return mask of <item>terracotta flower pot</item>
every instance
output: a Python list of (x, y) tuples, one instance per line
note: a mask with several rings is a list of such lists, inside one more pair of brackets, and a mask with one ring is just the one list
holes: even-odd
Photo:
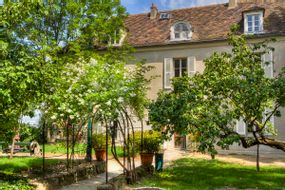
[(99, 161), (104, 161), (106, 158), (106, 150), (104, 149), (96, 149), (95, 152), (96, 160)]
[(155, 153), (142, 153), (140, 154), (141, 158), (141, 165), (145, 166), (149, 166), (152, 165), (154, 154)]

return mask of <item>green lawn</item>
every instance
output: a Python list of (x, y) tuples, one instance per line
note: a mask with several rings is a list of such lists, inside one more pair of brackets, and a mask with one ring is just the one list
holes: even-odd
[[(66, 150), (67, 151), (65, 146), (61, 144), (46, 144), (45, 147), (45, 152), (48, 153), (66, 154)], [(80, 154), (85, 155), (86, 151), (86, 144), (77, 144), (75, 147), (75, 153), (79, 153)], [(119, 157), (123, 157), (123, 148), (119, 146), (117, 148), (117, 153)], [(110, 156), (112, 155), (111, 151), (110, 147), (108, 151)], [(69, 149), (69, 153), (71, 153), (71, 149)], [(94, 155), (94, 151), (92, 148), (92, 152)], [(43, 150), (42, 144), (41, 147)]]
[[(28, 170), (30, 168), (37, 168), (42, 166), (42, 158), (28, 157), (15, 157), (12, 159), (6, 158), (6, 157), (4, 158), (0, 158), (0, 172), (7, 173), (17, 173), (24, 170)], [(45, 162), (46, 162), (46, 165), (53, 165), (58, 163), (62, 161), (56, 160), (47, 159)]]
[(269, 167), (262, 167), (260, 173), (256, 172), (255, 166), (245, 166), (236, 164), (232, 164), (214, 160), (184, 158), (173, 162), (171, 166), (160, 173), (157, 173), (150, 178), (143, 179), (138, 186), (152, 186), (161, 187), (170, 190), (205, 190), (216, 189), (226, 187), (234, 187), (238, 189), (252, 188), (253, 189), (276, 190), (285, 189), (285, 168)]

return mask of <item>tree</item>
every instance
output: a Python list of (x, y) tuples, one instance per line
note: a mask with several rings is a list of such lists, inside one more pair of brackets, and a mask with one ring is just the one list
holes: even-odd
[[(54, 94), (61, 93), (60, 97), (63, 97), (65, 87), (69, 84), (60, 78), (67, 69), (67, 65), (76, 64), (79, 62), (89, 63), (92, 57), (98, 54), (95, 47), (102, 46), (108, 46), (109, 42), (114, 38), (117, 30), (123, 27), (123, 19), (126, 15), (125, 10), (120, 4), (118, 0), (113, 1), (109, 0), (105, 1), (74, 1), (60, 0), (55, 2), (38, 0), (30, 2), (26, 1), (14, 3), (8, 1), (0, 8), (1, 14), (1, 57), (0, 63), (1, 75), (1, 84), (0, 95), (1, 93), (0, 127), (4, 132), (13, 130), (16, 134), (18, 122), (23, 115), (29, 113), (36, 108), (43, 106), (50, 100), (57, 100)], [(60, 91), (55, 93), (56, 89)]]
[[(246, 148), (261, 144), (285, 151), (285, 143), (276, 139), (268, 134), (276, 134), (272, 124), (269, 119), (274, 116), (279, 117), (281, 112), (278, 109), (285, 106), (285, 74), (284, 69), (275, 78), (271, 78), (265, 75), (264, 66), (272, 63), (262, 61), (264, 56), (275, 49), (268, 47), (269, 40), (258, 43), (249, 43), (247, 40), (248, 36), (235, 34), (236, 29), (233, 27), (233, 32), (228, 35), (229, 45), (233, 46), (231, 52), (215, 53), (209, 58), (204, 61), (206, 67), (203, 74), (198, 73), (191, 77), (185, 77), (177, 78), (172, 81), (173, 89), (170, 93), (166, 92), (161, 92), (157, 100), (152, 103), (149, 108), (149, 117), (154, 129), (164, 131), (165, 136), (169, 137), (175, 132), (183, 134), (195, 133), (200, 144), (198, 149), (203, 152), (207, 151), (214, 155), (216, 153), (215, 144), (225, 149), (235, 142), (241, 143), (244, 148)], [(246, 136), (237, 133), (235, 128), (236, 123), (241, 120), (246, 123), (246, 130), (253, 135)]]

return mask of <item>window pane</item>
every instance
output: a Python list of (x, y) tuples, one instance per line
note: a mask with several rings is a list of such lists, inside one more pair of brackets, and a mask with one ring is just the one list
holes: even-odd
[(180, 64), (180, 59), (175, 59), (174, 62), (174, 66), (175, 70), (177, 67), (179, 70)]
[(187, 24), (183, 24), (183, 31), (188, 31), (189, 30), (187, 26), (185, 25)]
[(252, 16), (253, 17), (252, 15), (249, 15), (247, 16), (248, 22), (252, 22), (253, 20)]
[(254, 31), (253, 30), (252, 26), (248, 26), (248, 31), (250, 32)]
[(178, 39), (180, 38), (180, 33), (175, 33), (175, 38)]
[(187, 59), (182, 59), (182, 74), (183, 76), (187, 75)]
[(178, 68), (179, 69), (175, 69), (174, 77), (175, 76), (176, 77), (180, 77), (180, 69)]
[(174, 75), (175, 77), (179, 77), (180, 75), (180, 59), (175, 59), (174, 62)]

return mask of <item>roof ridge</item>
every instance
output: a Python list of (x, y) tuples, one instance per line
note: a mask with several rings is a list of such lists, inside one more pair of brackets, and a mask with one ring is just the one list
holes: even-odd
[(169, 11), (173, 11), (186, 10), (190, 9), (201, 8), (214, 6), (225, 5), (229, 3), (215, 3), (217, 4), (203, 5), (195, 6), (191, 7), (179, 8), (173, 9), (163, 10), (158, 11), (160, 12)]
[[(187, 10), (191, 9), (200, 8), (208, 7), (222, 5), (226, 5), (229, 3), (215, 3), (217, 4), (204, 5), (189, 7), (182, 8), (168, 9), (161, 10), (157, 11), (160, 13), (161, 12), (168, 12), (183, 10)], [(149, 12), (145, 12), (147, 13), (141, 13), (129, 14), (129, 16), (145, 15), (149, 14)]]

